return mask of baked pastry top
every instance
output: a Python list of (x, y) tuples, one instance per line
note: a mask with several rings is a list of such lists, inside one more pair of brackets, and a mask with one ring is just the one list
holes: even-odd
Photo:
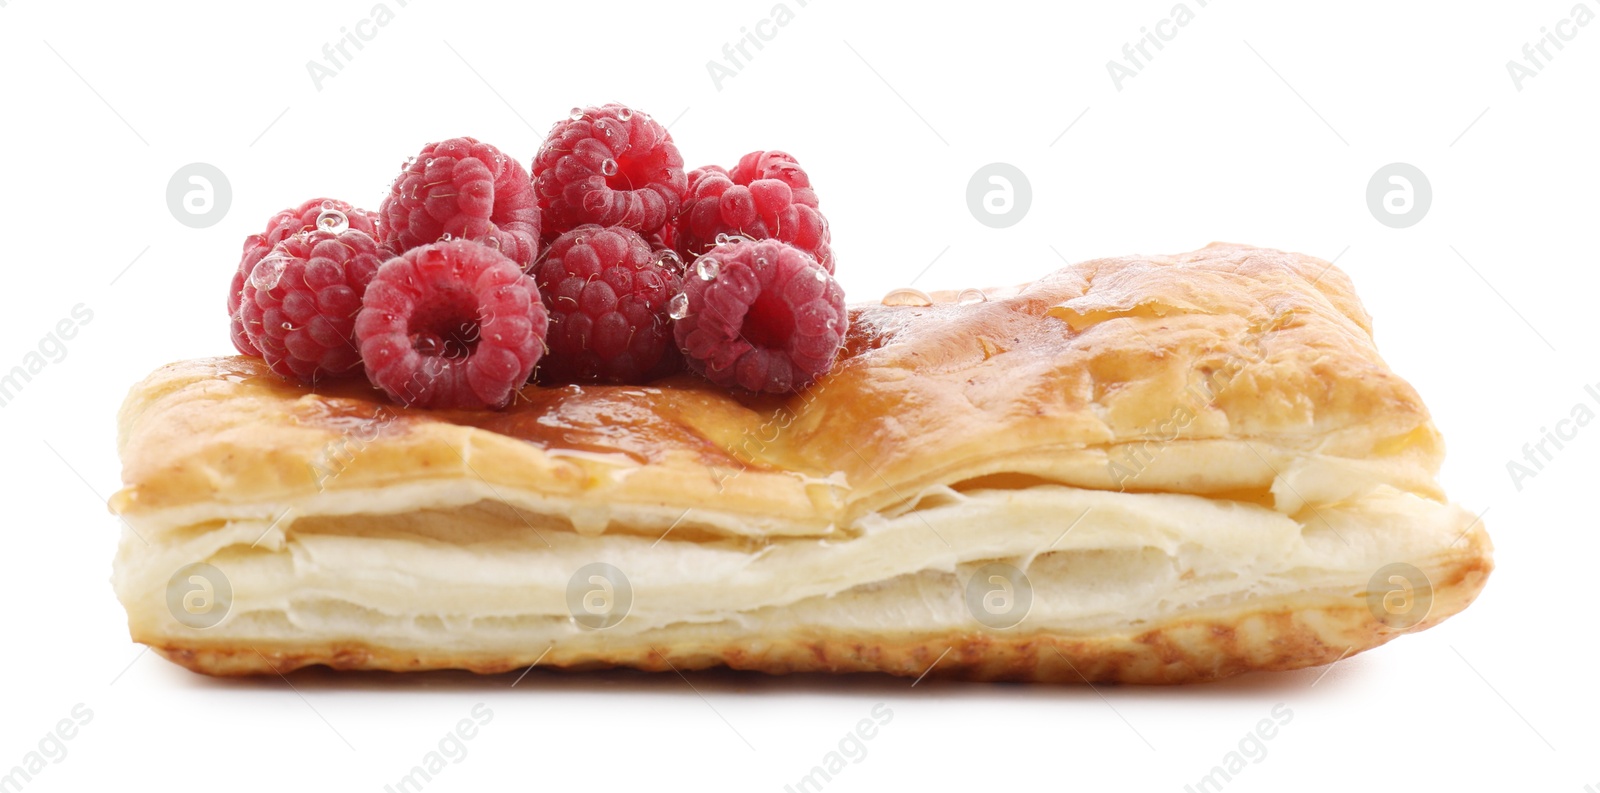
[[(243, 357), (200, 359), (164, 366), (132, 390), (119, 417), (124, 486), (111, 503), (128, 523), (115, 579), (136, 637), (205, 672), (249, 672), (314, 663), (367, 668), (516, 668), (551, 648), (556, 665), (731, 665), (772, 671), (877, 669), (915, 674), (918, 659), (948, 643), (971, 657), (950, 663), (972, 677), (1069, 678), (1045, 646), (1086, 678), (1165, 682), (1322, 662), (1397, 634), (1366, 608), (1367, 577), (1384, 564), (1404, 561), (1426, 571), (1434, 592), (1429, 625), (1469, 603), (1490, 567), (1487, 536), (1470, 514), (1446, 503), (1436, 478), (1444, 447), (1418, 394), (1378, 356), (1369, 319), (1345, 274), (1316, 257), (1216, 243), (1187, 255), (1118, 257), (1074, 265), (1017, 288), (934, 295), (930, 305), (856, 305), (845, 347), (832, 372), (801, 394), (783, 398), (734, 394), (687, 375), (642, 386), (528, 386), (505, 412), (412, 410), (394, 405), (362, 382), (300, 386)], [(1025, 563), (1040, 619), (999, 634), (934, 601), (971, 566), (996, 558)], [(630, 560), (634, 618), (601, 633), (569, 625), (560, 595), (572, 570), (597, 557)], [(232, 563), (235, 614), (210, 632), (188, 630), (164, 615), (166, 578), (184, 562)], [(1283, 652), (1207, 639), (1167, 646), (1198, 618), (1234, 629), (1252, 620), (1287, 620), (1260, 637)], [(495, 641), (473, 620), (487, 615), (530, 622)], [(426, 583), (457, 598), (442, 610), (400, 590)], [(429, 637), (414, 624), (427, 618), (473, 623)], [(326, 610), (348, 606), (368, 621), (338, 623)], [(1126, 591), (1090, 605), (1092, 583)]]
[[(581, 503), (594, 511), (580, 531), (604, 531), (608, 511), (626, 514), (631, 529), (667, 528), (677, 513), (652, 527), (629, 508), (651, 509), (664, 500), (697, 507), (679, 526), (752, 536), (829, 534), (865, 512), (883, 509), (931, 485), (953, 486), (990, 476), (1032, 476), (1079, 487), (1296, 500), (1381, 481), (1434, 498), (1442, 444), (1416, 391), (1386, 367), (1372, 343), (1370, 322), (1345, 275), (1320, 260), (1272, 251), (1216, 245), (1183, 256), (1097, 260), (979, 303), (856, 307), (843, 356), (831, 374), (804, 393), (784, 399), (743, 398), (687, 375), (650, 386), (528, 386), (505, 412), (413, 411), (394, 405), (363, 383), (308, 388), (275, 375), (251, 359), (236, 357), (181, 362), (158, 371), (132, 394), (123, 412), (121, 446), (127, 486), (117, 498), (118, 510), (131, 514), (214, 502), (242, 505), (461, 474)], [(329, 443), (362, 447), (342, 463), (327, 447)], [(1349, 475), (1340, 483), (1305, 472), (1308, 465)]]

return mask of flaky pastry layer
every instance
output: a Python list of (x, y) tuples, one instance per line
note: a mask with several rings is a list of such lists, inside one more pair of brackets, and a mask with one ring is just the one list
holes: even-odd
[[(337, 668), (507, 670), (530, 664), (698, 668), (716, 665), (771, 671), (879, 671), (918, 676), (942, 654), (940, 674), (990, 680), (1177, 682), (1323, 663), (1435, 623), (1469, 604), (1491, 568), (1488, 536), (1471, 514), (1445, 502), (1435, 480), (1443, 447), (1417, 394), (1377, 356), (1367, 318), (1343, 273), (1314, 257), (1216, 244), (1186, 255), (1089, 261), (975, 304), (940, 295), (932, 306), (856, 306), (846, 349), (833, 372), (805, 393), (785, 400), (734, 395), (685, 376), (641, 387), (529, 387), (506, 413), (405, 410), (358, 384), (309, 388), (286, 382), (247, 358), (200, 359), (167, 366), (133, 389), (120, 416), (125, 487), (112, 502), (127, 523), (114, 575), (135, 639), (200, 672), (242, 675), (323, 663)], [(626, 573), (632, 603), (620, 623), (597, 630), (575, 622), (566, 590), (575, 570), (602, 561)], [(233, 593), (226, 618), (203, 629), (181, 623), (168, 605), (169, 577), (197, 561), (224, 571)], [(1018, 624), (979, 621), (967, 591), (974, 574), (997, 562), (1022, 572), (1032, 604)], [(1427, 576), (1426, 616), (1386, 620), (1368, 591), (1375, 571), (1402, 562)]]

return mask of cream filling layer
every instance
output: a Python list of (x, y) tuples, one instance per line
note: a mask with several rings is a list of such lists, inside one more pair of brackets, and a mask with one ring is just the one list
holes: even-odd
[[(378, 515), (352, 513), (313, 520), (214, 520), (142, 538), (126, 530), (114, 573), (119, 596), (128, 607), (136, 634), (207, 640), (361, 641), (399, 647), (526, 650), (530, 643), (643, 641), (660, 628), (698, 624), (719, 635), (763, 635), (796, 629), (892, 631), (984, 630), (967, 594), (972, 577), (986, 563), (1001, 562), (1020, 570), (1031, 602), (1020, 628), (1084, 634), (1126, 629), (1181, 613), (1303, 592), (1360, 594), (1376, 569), (1401, 560), (1426, 569), (1473, 526), (1473, 516), (1460, 508), (1380, 485), (1357, 499), (1287, 515), (1257, 504), (1164, 493), (1126, 493), (1036, 484), (1022, 489), (957, 492), (941, 487), (926, 489), (900, 514), (867, 516), (838, 537), (707, 541), (629, 533), (581, 536), (553, 517), (514, 512), (496, 503)], [(233, 592), (227, 618), (199, 631), (179, 623), (167, 610), (167, 581), (177, 569), (198, 560), (222, 570)], [(593, 631), (574, 621), (567, 586), (579, 569), (596, 561), (612, 565), (625, 576), (632, 601), (620, 623)]]

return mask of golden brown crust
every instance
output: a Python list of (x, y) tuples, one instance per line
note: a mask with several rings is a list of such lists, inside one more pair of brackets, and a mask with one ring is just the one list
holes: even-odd
[[(348, 669), (507, 671), (533, 663), (570, 668), (698, 669), (718, 665), (777, 673), (877, 671), (916, 677), (943, 655), (931, 675), (983, 680), (1178, 682), (1313, 665), (1379, 645), (1398, 633), (1375, 618), (1358, 588), (1381, 563), (1414, 562), (1433, 581), (1434, 606), (1417, 631), (1460, 611), (1478, 594), (1491, 567), (1488, 535), (1444, 500), (1435, 478), (1444, 448), (1419, 395), (1385, 365), (1371, 341), (1371, 323), (1343, 273), (1315, 257), (1217, 243), (1189, 254), (1086, 261), (975, 304), (939, 294), (931, 307), (856, 305), (841, 361), (807, 392), (785, 399), (732, 394), (686, 375), (647, 386), (528, 388), (507, 412), (404, 410), (359, 382), (309, 388), (282, 380), (251, 358), (203, 359), (169, 364), (132, 389), (119, 420), (124, 485), (112, 505), (138, 533), (125, 535), (116, 579), (134, 637), (188, 668), (216, 675), (270, 673), (316, 664)], [(1144, 541), (1174, 570), (1229, 576), (1228, 558), (1261, 581), (1109, 627), (1086, 616), (1083, 631), (988, 631), (941, 613), (920, 632), (825, 621), (783, 599), (663, 617), (632, 633), (525, 646), (503, 639), (469, 652), (471, 631), (431, 645), (393, 627), (386, 640), (371, 633), (295, 633), (294, 608), (314, 622), (344, 581), (315, 579), (333, 595), (300, 605), (270, 585), (309, 586), (321, 552), (382, 576), (387, 554), (416, 539), (417, 525), (384, 537), (373, 525), (431, 510), (427, 541), (469, 557), (493, 537), (538, 530), (657, 538), (661, 568), (694, 569), (719, 551), (741, 549), (751, 560), (809, 543), (847, 549), (889, 521), (974, 492), (990, 494), (970, 512), (1010, 535), (1005, 495), (1053, 490), (1150, 495), (1115, 508), (1182, 526), (1197, 502), (1232, 510), (1283, 544), (1281, 558), (1258, 552), (1226, 518)], [(176, 625), (160, 587), (182, 563), (225, 559), (239, 565), (241, 628), (208, 632)], [(551, 581), (508, 580), (493, 594), (497, 617), (544, 620), (555, 615), (533, 590)], [(1069, 551), (1065, 546), (1000, 551), (972, 538), (928, 556), (927, 569)], [(368, 591), (357, 611), (444, 623), (444, 615), (413, 613)], [(1144, 524), (1094, 528), (1119, 553)], [(1300, 591), (1283, 590), (1289, 571), (1317, 570)], [(762, 623), (740, 609), (761, 606), (778, 619)], [(822, 599), (874, 581), (842, 581)], [(1353, 546), (1329, 520), (1364, 536)]]
[[(363, 383), (309, 388), (285, 381), (251, 358), (200, 359), (164, 366), (131, 393), (121, 418), (125, 489), (113, 501), (123, 515), (215, 501), (244, 504), (460, 475), (595, 504), (651, 504), (683, 497), (749, 520), (782, 516), (776, 534), (822, 533), (925, 487), (996, 473), (1028, 474), (1075, 486), (1205, 494), (1270, 489), (1281, 462), (1301, 452), (1392, 466), (1383, 476), (1402, 488), (1438, 496), (1432, 481), (1443, 451), (1417, 392), (1384, 365), (1368, 335), (1369, 322), (1342, 272), (1313, 257), (1237, 246), (1214, 245), (1188, 255), (1098, 260), (1063, 269), (1007, 297), (975, 305), (856, 306), (845, 354), (832, 373), (806, 392), (785, 400), (741, 397), (686, 376), (645, 387), (527, 388), (507, 413), (427, 412), (396, 408)], [(1214, 444), (1203, 462), (1173, 452), (1146, 466), (1141, 460), (1186, 408), (1181, 444)], [(330, 474), (330, 448), (347, 448), (363, 432), (376, 436)], [(610, 454), (615, 464), (549, 454), (554, 449)], [(631, 462), (649, 463), (621, 480), (605, 474)]]

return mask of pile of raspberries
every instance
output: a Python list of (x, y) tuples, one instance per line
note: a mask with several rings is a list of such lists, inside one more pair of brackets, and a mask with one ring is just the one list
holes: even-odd
[(795, 393), (828, 371), (843, 343), (848, 321), (829, 243), (829, 228), (806, 173), (792, 156), (780, 151), (752, 151), (730, 170), (711, 165), (687, 172), (668, 131), (647, 114), (616, 104), (579, 109), (554, 125), (528, 170), (493, 146), (467, 137), (430, 144), (405, 164), (376, 213), (334, 199), (316, 198), (273, 216), (262, 233), (248, 236), (228, 294), (232, 341), (241, 353), (262, 358), (276, 373), (308, 383), (359, 375), (406, 407), (503, 409), (527, 382), (642, 384), (687, 368), (723, 387), (774, 393)]

